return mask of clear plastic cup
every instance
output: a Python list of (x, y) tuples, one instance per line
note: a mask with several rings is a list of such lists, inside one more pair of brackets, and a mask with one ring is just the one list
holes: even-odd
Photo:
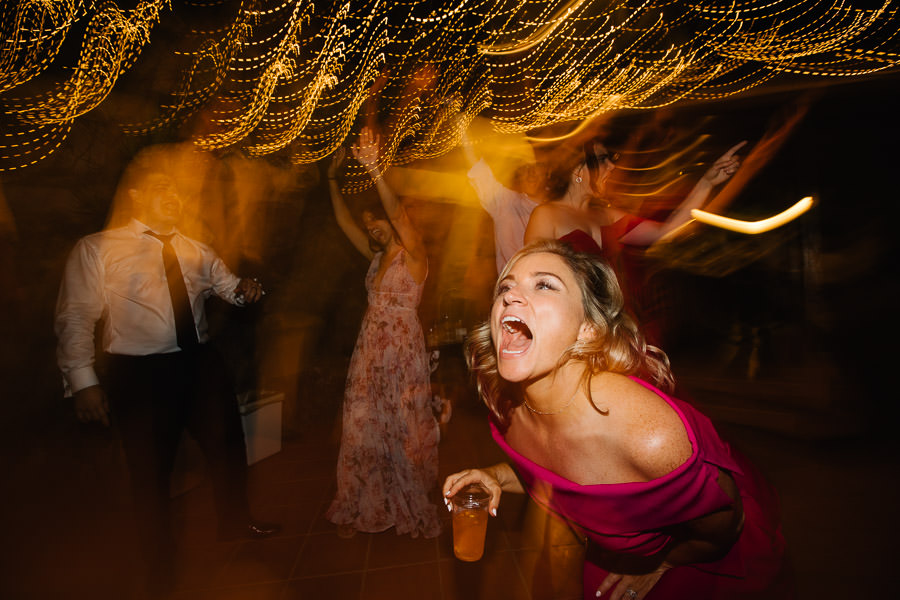
[(460, 560), (471, 562), (477, 561), (483, 556), (486, 531), (488, 519), (488, 507), (490, 495), (485, 487), (476, 483), (468, 486), (456, 493), (451, 499), (454, 554)]

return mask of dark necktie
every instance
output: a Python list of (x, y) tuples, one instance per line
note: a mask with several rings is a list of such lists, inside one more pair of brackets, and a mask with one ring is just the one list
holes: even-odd
[(176, 335), (178, 346), (184, 351), (199, 345), (193, 314), (184, 279), (175, 251), (170, 241), (174, 234), (166, 235), (160, 235), (148, 230), (147, 234), (158, 239), (163, 243), (162, 254), (170, 296), (175, 316)]

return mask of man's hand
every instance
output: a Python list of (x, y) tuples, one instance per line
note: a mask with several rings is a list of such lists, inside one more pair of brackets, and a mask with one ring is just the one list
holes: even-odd
[(109, 409), (107, 397), (100, 385), (93, 385), (80, 390), (74, 394), (74, 406), (76, 414), (80, 422), (87, 423), (95, 421), (100, 421), (104, 426), (109, 426)]
[(242, 278), (239, 282), (234, 292), (236, 302), (241, 305), (254, 303), (267, 293), (257, 279)]

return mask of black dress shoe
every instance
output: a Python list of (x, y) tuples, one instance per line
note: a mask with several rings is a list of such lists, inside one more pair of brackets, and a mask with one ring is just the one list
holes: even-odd
[(251, 538), (265, 538), (280, 533), (282, 530), (282, 525), (275, 523), (271, 523), (256, 521), (251, 521), (246, 527), (246, 535)]
[(257, 521), (253, 520), (246, 524), (220, 528), (218, 538), (222, 541), (232, 540), (241, 538), (248, 539), (263, 539), (281, 532), (282, 528), (280, 524)]

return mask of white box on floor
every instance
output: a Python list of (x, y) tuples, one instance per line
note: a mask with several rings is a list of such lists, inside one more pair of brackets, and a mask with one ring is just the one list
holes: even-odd
[(253, 394), (255, 399), (239, 403), (246, 445), (247, 464), (251, 465), (280, 451), (282, 447), (282, 411), (284, 394), (277, 392), (261, 392), (257, 395)]

